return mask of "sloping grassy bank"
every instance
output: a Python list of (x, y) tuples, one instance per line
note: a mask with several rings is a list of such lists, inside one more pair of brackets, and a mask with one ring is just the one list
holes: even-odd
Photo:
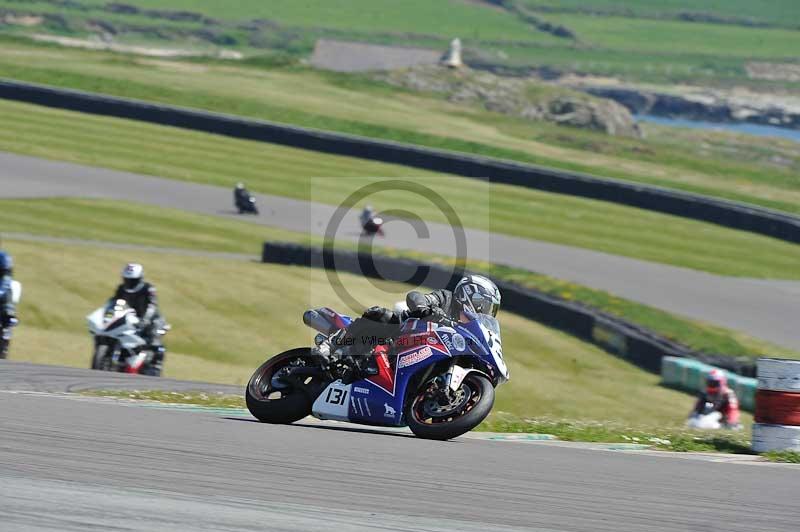
[[(158, 287), (162, 310), (173, 328), (166, 338), (168, 349), (164, 376), (186, 379), (239, 384), (246, 382), (254, 368), (266, 358), (285, 349), (309, 344), (314, 333), (302, 324), (302, 311), (314, 306), (343, 307), (322, 271), (299, 267), (290, 267), (161, 253), (108, 249), (102, 247), (35, 243), (7, 239), (3, 245), (16, 256), (17, 278), (24, 284), (25, 294), (19, 310), (21, 324), (14, 334), (10, 359), (85, 367), (89, 365), (92, 344), (84, 326), (84, 317), (113, 293), (123, 262), (136, 259), (144, 264), (147, 278)], [(502, 319), (504, 351), (513, 379), (497, 391), (496, 410), (519, 416), (555, 416), (582, 419), (619, 419), (631, 423), (680, 423), (691, 405), (691, 396), (658, 386), (658, 377), (565, 334), (507, 313)], [(344, 276), (354, 296), (387, 306), (403, 297), (409, 286)]]
[[(295, 233), (249, 223), (187, 213), (181, 211), (116, 201), (73, 199), (36, 200), (0, 200), (0, 225), (6, 231), (67, 238), (88, 239), (106, 242), (250, 254), (256, 259), (265, 240), (289, 241), (320, 246), (321, 241), (303, 233)], [(496, 277), (532, 287), (560, 297), (590, 305), (650, 329), (668, 338), (685, 344), (695, 350), (733, 355), (757, 356), (766, 354), (790, 358), (800, 358), (800, 354), (721, 327), (683, 318), (658, 309), (626, 300), (605, 292), (530, 272), (473, 261), (469, 267)], [(380, 253), (451, 264), (451, 259), (383, 248)], [(106, 220), (103, 224), (92, 223), (93, 220)]]

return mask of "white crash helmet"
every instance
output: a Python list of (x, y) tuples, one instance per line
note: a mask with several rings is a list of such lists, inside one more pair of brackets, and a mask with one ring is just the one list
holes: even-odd
[(497, 286), (489, 279), (483, 276), (477, 275), (469, 275), (461, 279), (456, 286), (453, 294), (456, 301), (461, 305), (462, 309), (475, 314), (485, 314), (495, 318), (500, 308), (501, 300), (501, 295)]
[(126, 290), (130, 291), (134, 291), (139, 288), (143, 280), (144, 270), (142, 265), (137, 263), (127, 263), (122, 272), (123, 283)]

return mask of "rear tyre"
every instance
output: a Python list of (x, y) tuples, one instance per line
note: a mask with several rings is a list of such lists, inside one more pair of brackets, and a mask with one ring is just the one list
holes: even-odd
[(109, 354), (109, 346), (104, 344), (100, 344), (96, 346), (92, 359), (91, 369), (97, 370), (110, 371), (111, 367), (111, 360)]
[(433, 395), (426, 389), (422, 389), (406, 409), (406, 419), (409, 427), (417, 437), (438, 440), (448, 440), (467, 433), (481, 423), (489, 414), (493, 406), (495, 393), (491, 381), (485, 376), (478, 373), (468, 373), (461, 386), (452, 399), (444, 401), (439, 397)]
[(291, 367), (302, 366), (312, 366), (316, 363), (308, 348), (299, 348), (282, 353), (273, 357), (262, 364), (251, 377), (246, 389), (246, 402), (248, 409), (255, 418), (264, 423), (283, 424), (293, 423), (311, 414), (313, 402), (305, 390), (286, 385), (276, 380), (281, 372), (287, 372)]

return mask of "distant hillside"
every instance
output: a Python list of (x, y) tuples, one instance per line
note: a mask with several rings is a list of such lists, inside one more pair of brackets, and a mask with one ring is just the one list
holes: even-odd
[(100, 0), (0, 0), (0, 32), (19, 34), (44, 33), (109, 41), (123, 44), (186, 48), (207, 53), (232, 48), (246, 55), (277, 54), (307, 58), (319, 38), (410, 46), (444, 51), (452, 37), (462, 38), (467, 61), (474, 65), (515, 69), (548, 68), (559, 71), (607, 75), (635, 81), (723, 84), (733, 82), (797, 89), (797, 81), (750, 79), (747, 65), (754, 60), (795, 66), (800, 45), (800, 3), (795, 0), (706, 0), (700, 5), (689, 0), (365, 0), (239, 0), (231, 3), (214, 0), (126, 0), (119, 2)]

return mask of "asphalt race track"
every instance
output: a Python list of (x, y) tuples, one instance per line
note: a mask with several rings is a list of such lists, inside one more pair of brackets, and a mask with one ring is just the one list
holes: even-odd
[[(436, 442), (344, 424), (302, 423), (290, 426), (263, 425), (250, 419), (210, 413), (141, 408), (120, 402), (46, 393), (94, 387), (155, 387), (157, 379), (0, 361), (0, 531), (152, 531), (163, 530), (356, 531), (377, 530), (430, 531), (666, 531), (709, 532), (796, 531), (800, 516), (796, 498), (800, 482), (800, 469), (793, 466), (734, 461), (713, 462), (702, 456), (583, 449), (542, 443), (488, 441), (462, 437), (450, 442)], [(161, 380), (170, 387), (207, 389), (204, 384)]]
[[(800, 282), (755, 280), (725, 277), (577, 248), (517, 238), (475, 230), (466, 230), (470, 258), (515, 266), (605, 290), (626, 298), (690, 317), (732, 328), (791, 348), (800, 349), (800, 336), (796, 333), (797, 317), (800, 313)], [(258, 194), (261, 217), (237, 216), (233, 212), (231, 190), (209, 186), (50, 161), (0, 152), (0, 198), (73, 196), (122, 199), (207, 214), (218, 215), (322, 236), (335, 210), (332, 206)], [(451, 255), (455, 254), (453, 231), (448, 225), (428, 224), (431, 238), (418, 238), (414, 229), (404, 222), (388, 222), (385, 246)], [(360, 231), (356, 215), (346, 217), (336, 238), (357, 239)]]

